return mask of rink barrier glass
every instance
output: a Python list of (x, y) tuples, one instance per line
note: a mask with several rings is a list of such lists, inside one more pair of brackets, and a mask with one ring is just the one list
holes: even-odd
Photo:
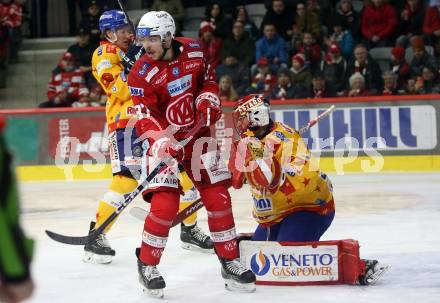
[[(418, 171), (440, 171), (440, 127), (440, 95), (415, 96), (382, 96), (351, 98), (341, 98), (282, 100), (271, 101), (272, 118), (298, 129), (327, 108), (332, 104), (336, 104), (336, 109), (329, 118), (322, 121), (303, 136), (312, 152), (319, 156), (319, 166), (323, 171), (341, 173), (349, 172)], [(77, 180), (111, 178), (111, 170), (108, 162), (107, 129), (105, 122), (104, 108), (67, 108), (63, 109), (36, 109), (0, 110), (0, 114), (7, 115), (6, 140), (16, 159), (17, 171), (20, 180)], [(232, 112), (235, 102), (223, 102), (224, 116), (212, 129), (212, 133), (223, 142), (228, 142), (232, 135), (228, 128), (232, 128)], [(66, 161), (61, 163), (79, 163), (76, 165), (55, 165), (55, 156), (71, 159), (72, 150), (76, 150), (77, 162)], [(75, 137), (74, 144), (63, 145), (64, 137)]]

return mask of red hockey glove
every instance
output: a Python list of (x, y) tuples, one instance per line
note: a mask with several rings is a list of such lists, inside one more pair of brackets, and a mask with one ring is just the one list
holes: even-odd
[(173, 143), (171, 139), (166, 137), (157, 140), (152, 144), (149, 150), (149, 154), (155, 158), (158, 159), (163, 159), (170, 156), (173, 157), (179, 161), (183, 161), (184, 155), (183, 148), (182, 148), (177, 144)]
[(221, 116), (220, 101), (219, 97), (215, 94), (210, 92), (204, 92), (197, 97), (195, 101), (196, 105), (198, 119), (202, 118), (200, 116), (201, 114), (205, 121), (205, 125), (208, 126), (215, 124), (215, 122), (219, 120)]

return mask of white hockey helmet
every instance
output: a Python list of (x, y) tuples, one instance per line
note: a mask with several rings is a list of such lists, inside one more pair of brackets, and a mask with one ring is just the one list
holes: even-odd
[(162, 41), (164, 41), (167, 36), (174, 37), (176, 28), (174, 20), (168, 12), (164, 11), (150, 11), (142, 16), (137, 27), (136, 33), (136, 37), (141, 39), (145, 37), (160, 35)]
[(270, 105), (269, 100), (260, 94), (252, 94), (242, 98), (238, 101), (238, 105), (233, 114), (235, 126), (238, 133), (240, 134), (248, 129), (253, 129), (259, 127), (268, 125), (270, 122)]

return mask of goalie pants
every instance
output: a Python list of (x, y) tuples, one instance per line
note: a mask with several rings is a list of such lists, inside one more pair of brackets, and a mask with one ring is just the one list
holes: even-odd
[(256, 229), (252, 238), (253, 241), (280, 241), (299, 242), (318, 241), (331, 224), (336, 213), (333, 211), (326, 215), (321, 215), (315, 212), (307, 211), (299, 211), (291, 214), (278, 223), (269, 227), (265, 227), (260, 224)]
[[(237, 245), (234, 220), (232, 212), (230, 196), (226, 186), (220, 183), (211, 185), (201, 186), (197, 186), (208, 214), (208, 224), (217, 254), (220, 258), (233, 259), (238, 257), (238, 249)], [(151, 193), (151, 205), (150, 212), (145, 221), (141, 246), (140, 259), (144, 264), (153, 265), (159, 264), (161, 256), (166, 245), (170, 228), (179, 208), (179, 193), (175, 191), (157, 191)]]

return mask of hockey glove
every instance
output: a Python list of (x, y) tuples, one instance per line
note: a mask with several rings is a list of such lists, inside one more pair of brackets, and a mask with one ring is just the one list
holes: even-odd
[(142, 56), (145, 54), (145, 49), (141, 46), (136, 45), (136, 43), (132, 43), (129, 48), (126, 54), (122, 53), (121, 51), (122, 63), (123, 64), (125, 73), (128, 74), (137, 60)]
[(204, 119), (206, 127), (215, 124), (215, 122), (219, 120), (221, 116), (220, 101), (219, 97), (215, 94), (210, 92), (204, 92), (197, 97), (195, 101), (197, 112), (197, 122), (200, 119)]

